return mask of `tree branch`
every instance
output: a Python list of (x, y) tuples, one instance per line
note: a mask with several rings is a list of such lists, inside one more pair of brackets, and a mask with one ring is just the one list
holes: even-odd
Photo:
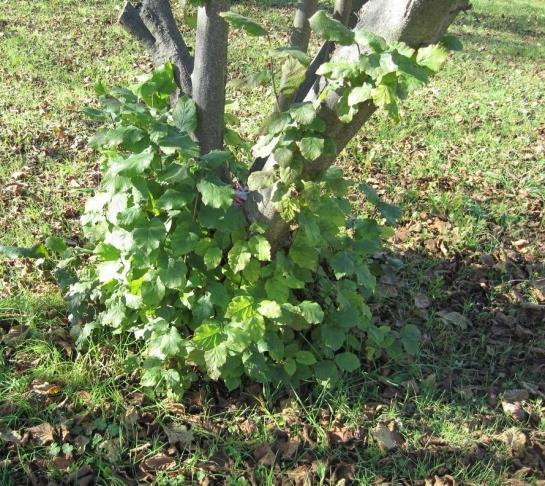
[(190, 95), (192, 91), (191, 78), (193, 67), (193, 60), (176, 24), (169, 0), (145, 0), (139, 10), (127, 1), (118, 21), (124, 28), (149, 49), (155, 66), (160, 66), (168, 60), (173, 64), (176, 81), (182, 92)]
[[(434, 43), (440, 39), (459, 11), (469, 8), (469, 0), (370, 0), (363, 10), (358, 26), (366, 29), (384, 37), (390, 41), (402, 41), (414, 47)], [(336, 108), (340, 95), (332, 90), (318, 109), (318, 116), (326, 122), (326, 133), (336, 143), (337, 153), (333, 156), (321, 156), (316, 161), (305, 163), (304, 174), (305, 179), (317, 177), (333, 163), (339, 152), (343, 150), (349, 140), (355, 136), (361, 127), (371, 116), (375, 110), (373, 103), (364, 103), (351, 123), (344, 124), (336, 116)], [(289, 233), (289, 225), (282, 220), (275, 209), (272, 200), (276, 189), (274, 186), (250, 193), (245, 209), (249, 220), (263, 222), (268, 225), (267, 236), (273, 248), (277, 249), (286, 243)], [(358, 57), (357, 47), (353, 46), (338, 48), (333, 55), (334, 59), (353, 59)], [(276, 164), (271, 154), (262, 170), (272, 170)], [(314, 100), (316, 96), (311, 90), (305, 99)]]
[[(290, 47), (297, 49), (304, 52), (307, 52), (311, 32), (308, 20), (316, 11), (318, 0), (300, 0), (297, 5), (293, 23), (293, 27), (290, 38)], [(279, 111), (285, 111), (289, 106), (296, 95), (296, 93), (289, 95), (281, 95), (278, 99), (278, 107)]]
[[(314, 58), (306, 72), (305, 79), (298, 89), (292, 101), (297, 102), (301, 102), (314, 85), (317, 78), (316, 72), (319, 66), (328, 61), (334, 48), (334, 43), (327, 41), (322, 44), (320, 49)], [(355, 27), (357, 20), (356, 12), (360, 10), (366, 0), (336, 0), (334, 11), (335, 18), (351, 28)]]
[(223, 147), (225, 91), (227, 60), (228, 25), (219, 14), (229, 9), (229, 0), (207, 0), (205, 6), (198, 8), (196, 43), (196, 53), (194, 69), (192, 76), (193, 82), (193, 99), (197, 107), (198, 118), (199, 122), (196, 134), (203, 154)]
[(128, 32), (140, 42), (148, 49), (152, 51), (155, 47), (155, 39), (140, 17), (139, 11), (133, 7), (131, 3), (127, 1), (118, 19), (118, 23)]

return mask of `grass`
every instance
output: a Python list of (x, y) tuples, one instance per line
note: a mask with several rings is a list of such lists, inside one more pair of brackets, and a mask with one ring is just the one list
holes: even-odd
[[(475, 0), (473, 10), (460, 17), (452, 29), (465, 45), (433, 83), (405, 104), (402, 122), (395, 126), (378, 115), (347, 148), (338, 162), (352, 179), (369, 181), (386, 199), (398, 203), (404, 212), (388, 253), (377, 258), (388, 273), (373, 309), (380, 322), (394, 327), (412, 321), (422, 329), (424, 340), (421, 356), (407, 368), (385, 363), (345, 379), (336, 391), (304, 389), (287, 394), (279, 390), (249, 388), (239, 395), (229, 395), (209, 383), (191, 392), (182, 403), (149, 401), (140, 391), (127, 346), (105, 337), (81, 355), (74, 349), (68, 332), (62, 299), (43, 266), (27, 262), (0, 261), (0, 327), (6, 332), (21, 325), (22, 339), (0, 346), (0, 435), (4, 440), (10, 430), (21, 434), (20, 445), (0, 439), (0, 485), (69, 481), (68, 474), (93, 475), (97, 484), (130, 484), (130, 480), (164, 485), (191, 484), (212, 476), (235, 486), (252, 477), (257, 484), (274, 484), (283, 478), (294, 483), (351, 480), (359, 484), (414, 482), (438, 477), (464, 484), (503, 484), (513, 478), (535, 483), (543, 478), (545, 334), (543, 288), (545, 153), (544, 62), (545, 2), (525, 0)], [(98, 78), (110, 85), (127, 85), (151, 65), (143, 52), (115, 23), (118, 1), (23, 1), (0, 4), (0, 181), (0, 245), (28, 245), (54, 233), (78, 239), (78, 215), (98, 176), (96, 159), (85, 143), (94, 128), (81, 116), (81, 108), (93, 102), (92, 83)], [(229, 110), (241, 117), (241, 134), (251, 140), (273, 102), (266, 86), (248, 92), (231, 90)], [(268, 47), (233, 32), (230, 47), (230, 77), (250, 76), (265, 61)], [(240, 3), (237, 10), (278, 29), (272, 43), (281, 46), (288, 33), (291, 5)], [(530, 389), (523, 421), (504, 413), (499, 398), (505, 390)], [(401, 433), (400, 446), (396, 452), (382, 453), (371, 431), (382, 423)], [(25, 434), (30, 427), (50, 423), (55, 433), (42, 445)], [(505, 435), (512, 427), (526, 435), (526, 448), (513, 451)], [(184, 425), (190, 428), (181, 441), (169, 445), (165, 431)], [(157, 466), (158, 453), (166, 454), (165, 472)], [(275, 466), (267, 457), (270, 449), (279, 455)], [(452, 321), (444, 317), (449, 312), (466, 317)], [(415, 305), (427, 296), (430, 305)]]

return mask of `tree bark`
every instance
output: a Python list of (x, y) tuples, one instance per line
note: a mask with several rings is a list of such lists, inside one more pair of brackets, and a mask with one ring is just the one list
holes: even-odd
[[(459, 11), (469, 8), (468, 0), (370, 0), (362, 10), (358, 26), (382, 36), (391, 41), (403, 41), (414, 47), (418, 47), (436, 42), (440, 39), (454, 19)], [(340, 95), (332, 91), (321, 104), (317, 115), (326, 122), (326, 133), (336, 144), (337, 154), (329, 156), (324, 155), (312, 162), (307, 162), (304, 168), (304, 179), (312, 179), (323, 173), (335, 160), (339, 152), (343, 150), (349, 140), (355, 136), (361, 127), (371, 116), (375, 110), (373, 103), (365, 103), (351, 122), (346, 124), (341, 122), (336, 116), (336, 107)], [(250, 221), (264, 222), (268, 227), (267, 236), (273, 248), (277, 249), (285, 244), (289, 235), (289, 226), (279, 215), (275, 209), (272, 201), (276, 188), (274, 186), (258, 191), (251, 192), (245, 206), (246, 213)], [(356, 59), (359, 54), (355, 46), (337, 48), (333, 56), (334, 59)], [(271, 154), (262, 170), (272, 170), (276, 164)], [(317, 97), (311, 89), (306, 99), (313, 100)]]
[(169, 61), (173, 64), (176, 81), (182, 92), (191, 95), (192, 91), (191, 75), (193, 68), (193, 60), (176, 24), (169, 0), (144, 0), (141, 6), (136, 9), (128, 0), (117, 21), (150, 51), (154, 65), (158, 67)]
[(196, 40), (196, 53), (194, 69), (192, 77), (193, 83), (193, 99), (197, 107), (198, 123), (196, 134), (203, 154), (223, 147), (224, 127), (225, 90), (226, 78), (228, 25), (219, 14), (229, 9), (229, 2), (225, 0), (207, 0), (206, 4), (198, 9)]

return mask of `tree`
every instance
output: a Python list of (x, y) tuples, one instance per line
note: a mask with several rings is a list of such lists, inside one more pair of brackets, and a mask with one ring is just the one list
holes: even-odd
[[(228, 1), (207, 0), (198, 8), (195, 61), (191, 56), (176, 26), (168, 0), (144, 0), (137, 10), (128, 1), (118, 21), (151, 51), (155, 64), (160, 65), (167, 59), (173, 63), (180, 91), (193, 97), (197, 108), (200, 125), (197, 138), (204, 152), (223, 147), (224, 110), (228, 27), (221, 14), (229, 9)], [(432, 44), (440, 40), (458, 13), (470, 7), (468, 0), (340, 0), (336, 0), (335, 17), (345, 25), (361, 28), (392, 41), (401, 41), (415, 48)], [(316, 160), (306, 162), (302, 172), (308, 177), (319, 178), (377, 109), (372, 101), (367, 101), (349, 124), (338, 119), (336, 107), (342, 95), (338, 90), (331, 90), (326, 99), (321, 102), (317, 116), (326, 122), (326, 131), (335, 143), (335, 150), (331, 153), (323, 154)], [(291, 96), (281, 96), (278, 101), (280, 109), (286, 109), (292, 101), (314, 100), (327, 82), (316, 74), (318, 67), (328, 60), (353, 59), (358, 53), (358, 45), (333, 47), (335, 42), (326, 41), (309, 67), (300, 89)], [(274, 249), (288, 241), (289, 225), (279, 214), (273, 203), (275, 184), (250, 193), (245, 209), (249, 220), (263, 222), (268, 225), (267, 236)], [(307, 51), (310, 34), (309, 19), (316, 13), (317, 0), (300, 0), (297, 5), (291, 39), (291, 47), (302, 52)], [(271, 154), (266, 161), (258, 161), (251, 170), (272, 170), (277, 163)]]
[[(222, 379), (230, 390), (241, 385), (244, 376), (259, 382), (296, 383), (310, 379), (332, 385), (342, 372), (353, 372), (363, 359), (371, 360), (383, 355), (394, 360), (417, 352), (420, 333), (411, 323), (398, 330), (374, 323), (367, 302), (376, 287), (376, 275), (370, 262), (397, 216), (397, 208), (383, 202), (369, 185), (355, 186), (381, 214), (381, 220), (355, 215), (347, 195), (350, 184), (332, 164), (339, 153), (377, 109), (386, 110), (394, 121), (398, 118), (398, 101), (428, 81), (447, 57), (446, 45), (456, 46), (455, 40), (443, 36), (457, 13), (468, 6), (465, 0), (338, 0), (333, 18), (316, 8), (316, 0), (303, 0), (298, 4), (289, 48), (271, 50), (271, 55), (284, 60), (279, 85), (270, 72), (277, 105), (254, 148), (255, 159), (250, 168), (223, 148), (225, 133), (225, 91), (228, 27), (239, 28), (256, 37), (269, 35), (261, 25), (230, 10), (226, 0), (199, 1), (194, 58), (176, 27), (169, 0), (145, 0), (136, 8), (127, 2), (119, 21), (150, 50), (157, 69), (132, 89), (97, 87), (102, 109), (87, 109), (88, 115), (109, 127), (97, 131), (90, 144), (103, 154), (103, 182), (95, 195), (87, 202), (81, 224), (89, 242), (84, 248), (71, 248), (58, 238), (49, 238), (45, 244), (24, 250), (0, 247), (0, 254), (45, 257), (50, 251), (63, 257), (56, 273), (65, 289), (74, 333), (81, 345), (96, 328), (108, 327), (118, 334), (131, 334), (140, 344), (143, 385), (161, 392), (180, 394), (197, 377), (196, 370), (212, 380)], [(311, 30), (325, 41), (313, 60), (306, 54)], [(235, 192), (235, 178), (250, 189)]]

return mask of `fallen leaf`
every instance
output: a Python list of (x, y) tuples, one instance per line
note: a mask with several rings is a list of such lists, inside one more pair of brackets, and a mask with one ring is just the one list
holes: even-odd
[(442, 320), (446, 323), (452, 324), (464, 330), (471, 326), (471, 322), (468, 318), (457, 312), (452, 312), (441, 311), (439, 314)]
[(31, 391), (39, 395), (51, 397), (59, 395), (62, 391), (62, 389), (59, 385), (55, 384), (51, 384), (47, 382), (40, 382), (36, 380), (30, 384)]
[(525, 389), (512, 389), (514, 390), (509, 390), (504, 392), (503, 395), (503, 400), (504, 400), (508, 402), (525, 401), (529, 399), (529, 392)]
[(163, 430), (167, 436), (169, 444), (174, 445), (179, 444), (184, 447), (190, 445), (193, 440), (193, 432), (186, 427), (188, 426), (172, 424), (168, 426), (163, 426)]
[(345, 481), (352, 481), (355, 476), (355, 464), (351, 463), (344, 462), (340, 462), (333, 471), (332, 475), (332, 479), (331, 483), (338, 485)]
[(378, 424), (372, 431), (373, 438), (374, 438), (382, 452), (386, 452), (397, 448), (403, 444), (403, 439), (401, 435), (396, 431), (392, 431), (389, 427), (384, 424)]
[(429, 307), (431, 303), (431, 302), (428, 296), (422, 293), (419, 293), (414, 296), (415, 307), (419, 309), (425, 309)]
[(302, 465), (294, 469), (286, 471), (286, 475), (291, 482), (296, 486), (304, 486), (312, 484), (311, 482), (312, 472), (311, 468), (307, 465)]
[(525, 421), (528, 417), (528, 415), (519, 402), (509, 402), (504, 400), (501, 402), (504, 413), (509, 416), (518, 421)]
[(143, 468), (148, 471), (165, 470), (172, 469), (176, 463), (174, 458), (167, 455), (163, 453), (159, 453), (155, 455), (147, 458), (143, 462)]
[(25, 339), (29, 332), (30, 328), (29, 326), (22, 325), (18, 325), (10, 328), (7, 334), (2, 337), (2, 341), (6, 346), (10, 346), (12, 347), (16, 345)]
[(253, 456), (257, 463), (263, 465), (267, 467), (271, 466), (275, 463), (276, 457), (269, 444), (263, 443), (257, 446), (253, 451)]
[(67, 470), (73, 463), (73, 461), (69, 459), (64, 456), (56, 456), (51, 462), (52, 465), (56, 468), (62, 471)]
[(45, 445), (54, 441), (54, 436), (53, 438), (54, 431), (53, 427), (48, 423), (42, 423), (27, 429), (33, 439), (37, 440), (41, 445)]
[(343, 426), (337, 426), (327, 432), (328, 439), (330, 445), (343, 444), (348, 442), (353, 439), (353, 434), (351, 430), (347, 427)]
[(523, 457), (526, 449), (527, 441), (527, 437), (525, 433), (520, 430), (516, 428), (512, 428), (507, 430), (502, 434), (502, 438), (505, 443), (509, 446), (511, 450), (513, 455), (519, 457)]
[(256, 425), (253, 420), (249, 419), (245, 419), (244, 421), (240, 423), (239, 428), (240, 430), (246, 438), (250, 438), (254, 436), (256, 434), (258, 430)]
[(93, 470), (91, 466), (86, 464), (87, 465), (82, 466), (79, 470), (68, 475), (66, 479), (66, 484), (73, 484), (79, 486), (86, 486), (91, 485), (94, 481), (94, 474)]
[(21, 437), (19, 433), (10, 429), (6, 429), (8, 430), (0, 431), (0, 440), (4, 441), (5, 442), (16, 444), (21, 444), (22, 442)]
[(301, 442), (297, 439), (291, 439), (287, 438), (287, 439), (277, 441), (275, 444), (275, 447), (280, 455), (281, 459), (286, 460), (290, 460), (295, 454)]

